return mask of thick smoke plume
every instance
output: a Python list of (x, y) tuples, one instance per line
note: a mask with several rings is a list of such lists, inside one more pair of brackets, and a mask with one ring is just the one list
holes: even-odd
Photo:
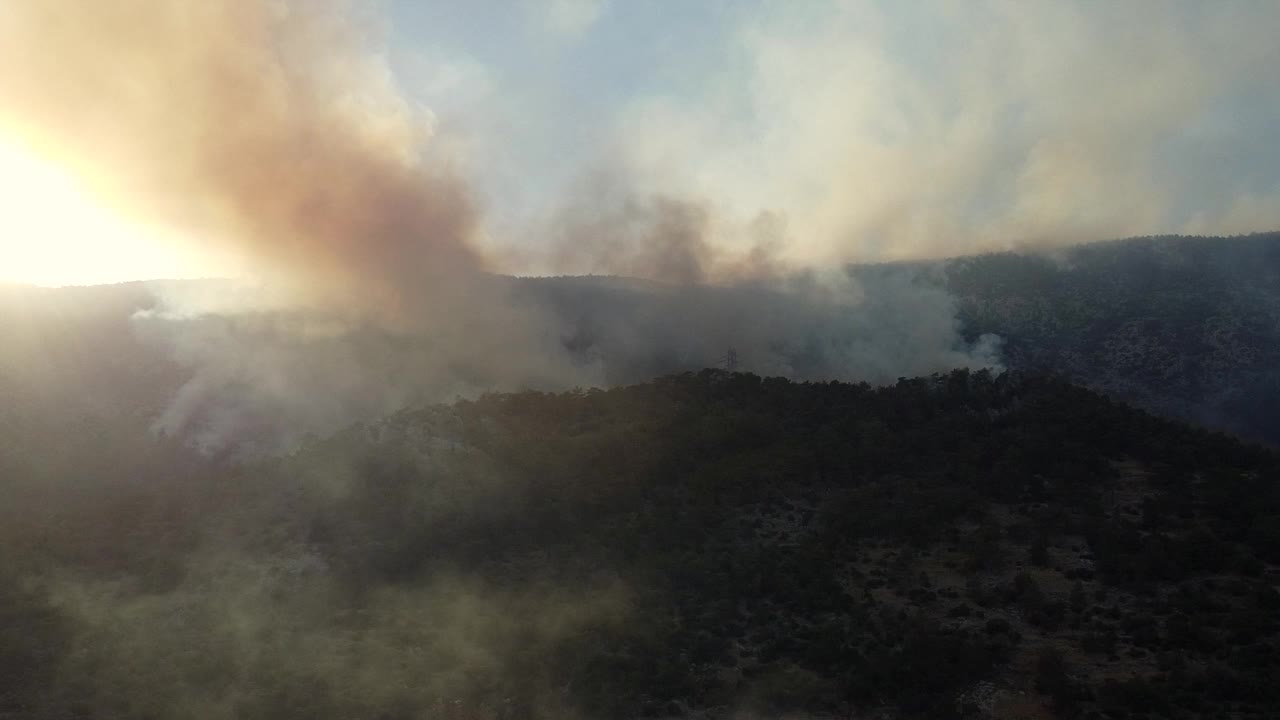
[(639, 278), (679, 285), (775, 281), (796, 270), (782, 262), (781, 253), (789, 242), (785, 217), (762, 211), (745, 223), (734, 223), (709, 203), (690, 197), (641, 192), (623, 168), (592, 171), (576, 186), (540, 232), (548, 241), (546, 260), (557, 271), (579, 274), (598, 273)]
[(431, 118), (402, 99), (376, 51), (373, 26), (341, 0), (313, 2), (193, 2), (166, 0), (84, 3), (71, 0), (37, 0), (7, 5), (0, 14), (0, 65), (22, 71), (8, 73), (0, 102), (0, 121), (88, 177), (97, 191), (139, 215), (180, 227), (196, 241), (310, 297), (378, 314), (392, 321), (423, 320), (430, 305), (451, 302), (458, 276), (476, 272), (482, 264), (471, 243), (477, 217), (467, 189), (446, 168), (424, 156)]
[(343, 0), (312, 2), (137, 0), (115, 3), (36, 0), (0, 10), (0, 64), (19, 69), (0, 91), (2, 127), (82, 174), (102, 196), (133, 214), (178, 228), (209, 255), (230, 260), (266, 289), (245, 294), (224, 284), (155, 286), (159, 304), (138, 310), (132, 327), (142, 342), (173, 359), (186, 374), (154, 427), (211, 452), (276, 452), (310, 432), (323, 433), (404, 407), (495, 390), (603, 385), (714, 364), (735, 347), (744, 370), (801, 377), (885, 380), (962, 365), (995, 365), (994, 345), (962, 340), (947, 294), (910, 279), (852, 279), (841, 272), (812, 274), (778, 262), (779, 248), (789, 241), (786, 219), (766, 212), (735, 223), (695, 197), (655, 195), (616, 179), (576, 190), (550, 225), (554, 244), (533, 254), (542, 265), (576, 272), (601, 271), (655, 281), (649, 286), (541, 283), (500, 277), (486, 271), (510, 266), (480, 252), (485, 225), (468, 185), (433, 142), (431, 116), (400, 93), (384, 56), (376, 23)]

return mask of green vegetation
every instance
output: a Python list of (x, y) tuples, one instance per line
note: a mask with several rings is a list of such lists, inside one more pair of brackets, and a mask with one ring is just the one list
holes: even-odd
[[(1276, 717), (1280, 710), (1280, 460), (1271, 452), (1153, 417), (1052, 378), (959, 371), (878, 388), (705, 371), (607, 391), (503, 394), (408, 411), (307, 443), (289, 457), (221, 466), (163, 441), (125, 445), (93, 428), (1, 445), (0, 516), (0, 718), (288, 717), (607, 718), (799, 713), (838, 717), (872, 709), (904, 717), (998, 717), (1030, 705), (1057, 717)], [(103, 443), (129, 450), (105, 464)], [(52, 457), (60, 471), (31, 478)]]

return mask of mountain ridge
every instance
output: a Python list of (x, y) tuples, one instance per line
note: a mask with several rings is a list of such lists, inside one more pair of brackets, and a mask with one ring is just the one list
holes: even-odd
[[(336, 335), (324, 329), (330, 318), (259, 308), (247, 314), (219, 299), (227, 281), (170, 281), (81, 288), (9, 288), (0, 294), (0, 320), (8, 330), (8, 345), (0, 351), (0, 392), (20, 403), (39, 397), (54, 414), (162, 414), (184, 395), (203, 393), (202, 405), (169, 416), (165, 431), (209, 438), (223, 452), (245, 435), (219, 429), (237, 412), (258, 429), (260, 452), (285, 448), (306, 432), (330, 433), (350, 421), (376, 417), (405, 405), (522, 386), (618, 385), (711, 365), (735, 348), (739, 369), (800, 379), (865, 379), (877, 382), (959, 366), (1003, 365), (1015, 369), (1056, 373), (1153, 411), (1233, 433), (1245, 439), (1280, 445), (1280, 316), (1280, 232), (1233, 238), (1141, 238), (1077, 246), (1049, 256), (1000, 253), (942, 261), (853, 267), (847, 287), (831, 292), (805, 278), (735, 287), (669, 286), (613, 277), (549, 278), (484, 277), (485, 291), (536, 317), (542, 327), (534, 345), (498, 353), (476, 349), (453, 358), (444, 345), (359, 325)], [(245, 391), (283, 376), (316, 383), (279, 398)], [(338, 397), (320, 407), (297, 408), (293, 398), (353, 384), (353, 397)], [(561, 378), (523, 372), (520, 365), (560, 366)], [(185, 295), (197, 304), (167, 313), (164, 297)], [(85, 347), (111, 362), (88, 371)], [(283, 422), (273, 429), (269, 416), (278, 410)], [(498, 361), (486, 372), (475, 360)]]

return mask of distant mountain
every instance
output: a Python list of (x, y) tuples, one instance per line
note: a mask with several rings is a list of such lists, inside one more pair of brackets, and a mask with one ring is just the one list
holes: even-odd
[[(851, 266), (849, 272), (864, 288), (864, 303), (929, 287), (944, 290), (963, 336), (974, 343), (986, 333), (1002, 338), (1000, 357), (1005, 366), (1016, 369), (1054, 372), (1149, 410), (1280, 447), (1280, 232), (1228, 238), (1166, 236), (1109, 241), (1066, 248), (1047, 253), (999, 253), (933, 262)], [(676, 288), (618, 278), (541, 278), (518, 281), (523, 291), (574, 323), (570, 340), (603, 355), (616, 381), (635, 382), (660, 374), (711, 364), (714, 354), (705, 350), (688, 358), (671, 350), (697, 344), (671, 335), (689, 332), (680, 310), (736, 303), (744, 312), (767, 319), (766, 308), (787, 304), (786, 298), (757, 288)], [(796, 342), (794, 337), (778, 351), (762, 345), (740, 354), (745, 367), (761, 374), (786, 374), (800, 378), (845, 377), (844, 357), (817, 342)], [(836, 327), (837, 334), (856, 338), (859, 331), (889, 345), (896, 340), (868, 324)], [(867, 312), (887, 324), (918, 321), (908, 312), (895, 308)], [(726, 324), (743, 335), (742, 329), (729, 323), (707, 323), (721, 330)], [(734, 345), (733, 333), (726, 333), (720, 344)]]
[(34, 469), (56, 460), (61, 472), (34, 482), (24, 473), (0, 474), (0, 714), (11, 719), (156, 717), (557, 719), (790, 717), (977, 718), (1275, 718), (1280, 706), (1280, 456), (1184, 425), (1159, 419), (1054, 379), (961, 371), (881, 386), (803, 383), (709, 370), (606, 391), (501, 394), (405, 411), (307, 444), (294, 454), (227, 468), (163, 443), (119, 446), (107, 462), (91, 421), (80, 433), (0, 448), (0, 463)]
[[(355, 420), (369, 419), (409, 406), (501, 389), (615, 386), (709, 366), (726, 366), (732, 349), (738, 369), (805, 380), (840, 379), (882, 383), (941, 370), (998, 363), (1013, 369), (1054, 373), (1152, 411), (1280, 447), (1280, 283), (1280, 233), (1231, 238), (1139, 238), (1065, 248), (1050, 254), (992, 254), (935, 262), (852, 266), (846, 276), (802, 276), (729, 287), (677, 286), (617, 277), (476, 278), (477, 292), (520, 314), (475, 321), (525, 328), (505, 346), (501, 330), (470, 348), (466, 322), (445, 342), (346, 323), (342, 332), (300, 332), (329, 321), (264, 309), (236, 315), (221, 298), (235, 289), (224, 283), (198, 281), (55, 289), (0, 286), (0, 423), (7, 405), (38, 405), (52, 420), (71, 422), (88, 415), (152, 422), (224, 453), (248, 445), (254, 454), (288, 448), (308, 432), (327, 434)], [(200, 313), (167, 316), (159, 295), (203, 298)]]
[(942, 263), (946, 288), (956, 297), (959, 316), (967, 334), (997, 333), (1004, 339), (1003, 358), (1010, 368), (1053, 370), (1105, 393), (1159, 413), (1189, 420), (1280, 447), (1280, 232), (1229, 238), (1156, 237), (1105, 242), (1068, 248), (1053, 255), (999, 254), (961, 258)]

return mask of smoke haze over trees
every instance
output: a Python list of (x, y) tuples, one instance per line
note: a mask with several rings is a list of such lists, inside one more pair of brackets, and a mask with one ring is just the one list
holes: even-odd
[(1019, 706), (1070, 717), (1087, 711), (1213, 713), (1226, 702), (1243, 718), (1275, 713), (1277, 520), (1276, 455), (1145, 415), (1057, 381), (961, 371), (874, 388), (864, 384), (801, 383), (709, 370), (610, 391), (501, 394), (407, 411), (315, 441), (287, 456), (227, 467), (172, 443), (151, 442), (145, 423), (85, 418), (74, 433), (42, 428), (21, 410), (5, 404), (0, 515), (0, 710), (19, 718), (447, 716), (473, 718), (581, 718), (826, 714), (876, 709), (893, 717), (993, 716)]
[[(1276, 453), (1213, 432), (1280, 445), (1280, 235), (1280, 218), (1280, 97), (1274, 85), (1280, 5), (1264, 3), (688, 3), (358, 3), (350, 0), (0, 0), (0, 162), (12, 145), (60, 170), (105, 210), (172, 237), (188, 279), (58, 288), (0, 283), (0, 719), (439, 717), (449, 720), (843, 716), (1275, 717), (1280, 710), (1280, 502)], [(59, 238), (41, 219), (85, 207), (25, 203), (23, 171), (0, 168), (0, 263), (61, 239), (82, 250), (114, 235)], [(1160, 232), (1215, 233), (1220, 237), (1163, 236), (1078, 246), (1079, 241)]]
[[(194, 253), (261, 288), (254, 293), (166, 288), (133, 325), (147, 344), (166, 348), (191, 377), (157, 425), (213, 448), (272, 433), (267, 426), (332, 430), (351, 419), (488, 389), (559, 388), (639, 380), (660, 372), (706, 365), (734, 346), (764, 374), (880, 381), (956, 367), (999, 366), (999, 339), (961, 335), (952, 298), (935, 283), (905, 271), (849, 277), (831, 262), (958, 253), (961, 249), (1047, 244), (1170, 225), (1172, 193), (1155, 170), (1163, 148), (1206, 120), (1203, 108), (1215, 98), (1252, 91), (1248, 78), (1274, 54), (1262, 5), (1238, 16), (1207, 8), (1150, 12), (1140, 41), (1117, 35), (1141, 10), (976, 6), (957, 28), (1002, 27), (1007, 41), (974, 33), (939, 77), (957, 80), (940, 93), (915, 50), (892, 56), (899, 17), (879, 7), (763, 8), (721, 20), (739, 31), (694, 68), (735, 91), (693, 106), (676, 96), (639, 92), (618, 121), (602, 118), (568, 183), (526, 178), (542, 209), (515, 222), (482, 161), (492, 126), (444, 101), (438, 112), (420, 105), (390, 18), (343, 0), (199, 4), (162, 0), (120, 4), (38, 0), (0, 12), (0, 63), (22, 69), (0, 91), (0, 127), (76, 171), (94, 191), (126, 213), (181, 231)], [(535, 291), (490, 273), (525, 269), (618, 274), (655, 281), (649, 292)], [(537, 26), (563, 41), (608, 28), (616, 8), (598, 7)], [(1265, 207), (1265, 193), (1238, 191), (1200, 214), (1205, 228), (1241, 207)], [(1084, 47), (1091, 65), (1123, 71), (1056, 71)], [(1148, 60), (1179, 81), (1153, 82), (1125, 53)], [(1062, 33), (1057, 45), (1025, 42), (1049, 21)], [(1064, 109), (1084, 92), (1102, 94), (1093, 112)], [(459, 96), (486, 83), (463, 72), (452, 86)], [(751, 61), (729, 70), (717, 58), (733, 47)], [(565, 304), (573, 292), (607, 310)], [(1014, 101), (1024, 110), (1016, 119), (994, 112)], [(910, 21), (928, 29), (954, 11)], [(519, 107), (477, 100), (494, 113)]]

